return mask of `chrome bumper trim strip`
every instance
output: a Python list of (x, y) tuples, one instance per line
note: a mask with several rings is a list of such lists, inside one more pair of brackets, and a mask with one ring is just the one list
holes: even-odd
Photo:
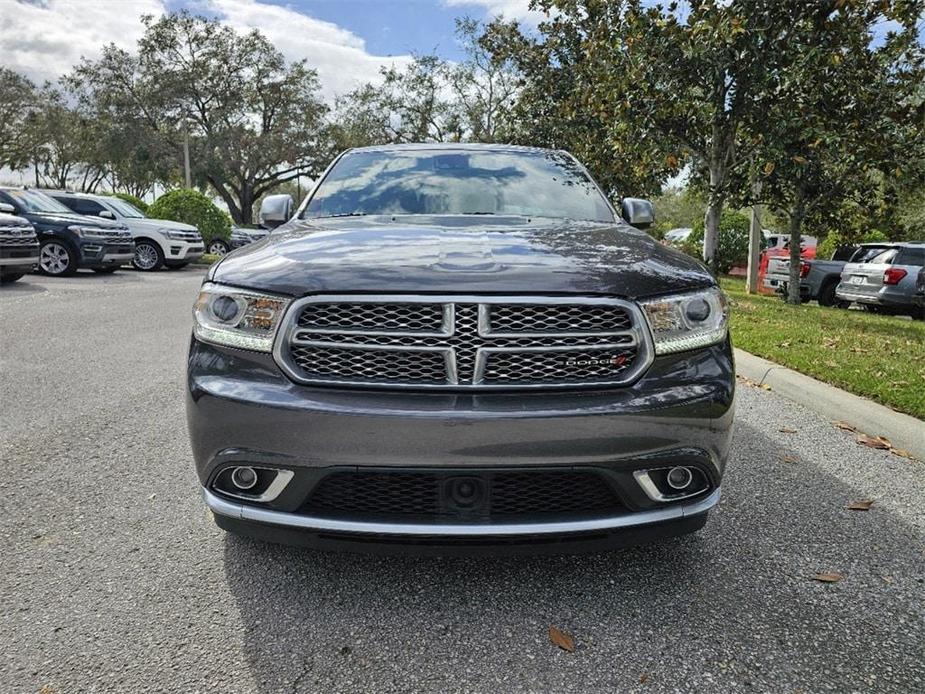
[(719, 488), (703, 499), (694, 503), (606, 518), (578, 521), (526, 523), (480, 524), (442, 524), (396, 523), (350, 521), (305, 516), (233, 503), (203, 488), (204, 500), (213, 513), (239, 519), (312, 531), (402, 536), (475, 537), (540, 535), (553, 535), (612, 530), (685, 518), (709, 511), (719, 502), (721, 492)]

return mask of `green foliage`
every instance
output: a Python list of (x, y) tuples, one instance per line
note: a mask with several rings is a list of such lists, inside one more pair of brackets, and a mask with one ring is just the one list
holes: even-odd
[(826, 237), (818, 246), (816, 252), (816, 257), (824, 259), (829, 259), (839, 247), (864, 243), (884, 241), (889, 240), (886, 234), (878, 230), (869, 230), (861, 234), (857, 234), (834, 232), (830, 233)]
[[(735, 211), (727, 210), (722, 213), (719, 224), (717, 253), (714, 259), (716, 271), (721, 274), (725, 274), (733, 267), (747, 264), (750, 220), (746, 215)], [(705, 231), (704, 221), (701, 217), (693, 225), (693, 231), (681, 247), (683, 251), (700, 259)]]
[(652, 231), (657, 238), (662, 238), (667, 231), (676, 228), (692, 228), (698, 223), (703, 224), (707, 200), (705, 195), (692, 187), (686, 187), (681, 189), (671, 188), (667, 189), (652, 199), (655, 210), (656, 223)]
[(925, 380), (925, 322), (858, 311), (821, 307), (814, 304), (790, 305), (774, 297), (745, 293), (744, 281), (724, 277), (720, 283), (731, 300), (730, 329), (734, 345), (747, 351), (916, 417), (925, 418), (925, 388), (911, 386)]
[(149, 208), (149, 205), (141, 199), (129, 193), (118, 192), (116, 193), (112, 193), (112, 196), (121, 199), (137, 208), (139, 210), (146, 213)]
[(194, 189), (179, 189), (165, 193), (147, 208), (147, 215), (154, 219), (166, 219), (197, 226), (206, 243), (217, 237), (226, 239), (230, 237), (231, 229), (231, 221), (228, 215), (217, 207), (208, 197)]
[(16, 170), (27, 162), (30, 152), (29, 142), (24, 136), (29, 118), (35, 106), (35, 88), (32, 82), (10, 69), (0, 66), (0, 168), (8, 166)]

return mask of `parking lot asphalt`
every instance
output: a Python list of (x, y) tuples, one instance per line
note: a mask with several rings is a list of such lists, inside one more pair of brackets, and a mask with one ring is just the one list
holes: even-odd
[[(227, 537), (215, 527), (201, 502), (184, 426), (183, 370), (194, 299), (203, 271), (188, 270), (50, 279), (31, 276), (0, 292), (0, 519), (0, 654), (0, 692), (624, 692), (925, 692), (925, 464), (858, 445), (850, 433), (771, 392), (740, 383), (735, 442), (720, 504), (699, 534), (654, 545), (597, 555), (483, 559), (390, 557), (322, 553)], [(577, 648), (570, 654), (549, 642), (550, 625), (574, 636)], [(849, 502), (874, 500), (868, 512), (847, 510)], [(829, 571), (842, 578), (830, 584), (812, 578)]]

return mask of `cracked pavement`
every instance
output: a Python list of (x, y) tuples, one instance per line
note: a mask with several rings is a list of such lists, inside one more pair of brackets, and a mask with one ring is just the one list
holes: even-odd
[[(550, 557), (428, 558), (328, 554), (226, 536), (214, 526), (200, 499), (185, 432), (183, 373), (191, 307), (203, 270), (150, 273), (121, 272), (107, 278), (85, 272), (69, 279), (28, 278), (0, 291), (0, 319), (4, 328), (0, 353), (0, 440), (3, 571), (0, 575), (0, 691), (7, 692), (543, 692), (769, 692), (925, 692), (925, 464), (857, 445), (850, 433), (771, 392), (740, 384), (735, 442), (720, 505), (697, 535), (606, 554)], [(559, 650), (547, 638), (550, 624), (575, 637), (576, 653)], [(811, 577), (832, 570), (844, 578), (826, 585)], [(866, 513), (845, 508), (859, 499), (875, 500)]]

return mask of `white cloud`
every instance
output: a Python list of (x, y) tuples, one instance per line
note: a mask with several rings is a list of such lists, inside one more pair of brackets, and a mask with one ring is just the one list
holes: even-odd
[[(82, 57), (97, 58), (103, 46), (110, 42), (131, 50), (144, 31), (139, 17), (143, 14), (160, 15), (166, 11), (164, 0), (49, 0), (25, 2), (21, 0), (0, 0), (0, 42), (3, 65), (26, 75), (38, 82), (53, 80), (69, 71)], [(319, 20), (283, 6), (265, 4), (256, 0), (200, 0), (190, 4), (193, 8), (217, 17), (226, 24), (241, 31), (257, 28), (291, 60), (302, 59), (318, 71), (324, 98), (330, 100), (364, 82), (377, 80), (380, 66), (407, 63), (409, 56), (384, 57), (368, 54), (362, 38), (332, 23)]]
[(291, 60), (306, 59), (308, 66), (318, 70), (323, 97), (330, 100), (336, 95), (345, 93), (364, 82), (378, 80), (380, 66), (408, 63), (410, 56), (383, 57), (371, 55), (366, 50), (363, 39), (335, 24), (317, 19), (283, 6), (265, 4), (252, 0), (202, 0), (202, 4), (217, 15), (227, 24), (238, 30), (258, 29)]
[(162, 0), (114, 0), (103, 2), (82, 2), (78, 0), (46, 0), (42, 2), (21, 2), (17, 0), (0, 0), (0, 44), (2, 48), (2, 64), (25, 75), (38, 82), (55, 79), (70, 70), (82, 57), (93, 58), (98, 56), (102, 47), (110, 42), (131, 49), (144, 30), (138, 18), (143, 14), (161, 14), (164, 10)]
[(545, 15), (541, 12), (530, 9), (530, 0), (444, 0), (444, 4), (451, 7), (481, 7), (490, 18), (502, 15), (505, 19), (522, 21), (534, 25), (543, 20)]

